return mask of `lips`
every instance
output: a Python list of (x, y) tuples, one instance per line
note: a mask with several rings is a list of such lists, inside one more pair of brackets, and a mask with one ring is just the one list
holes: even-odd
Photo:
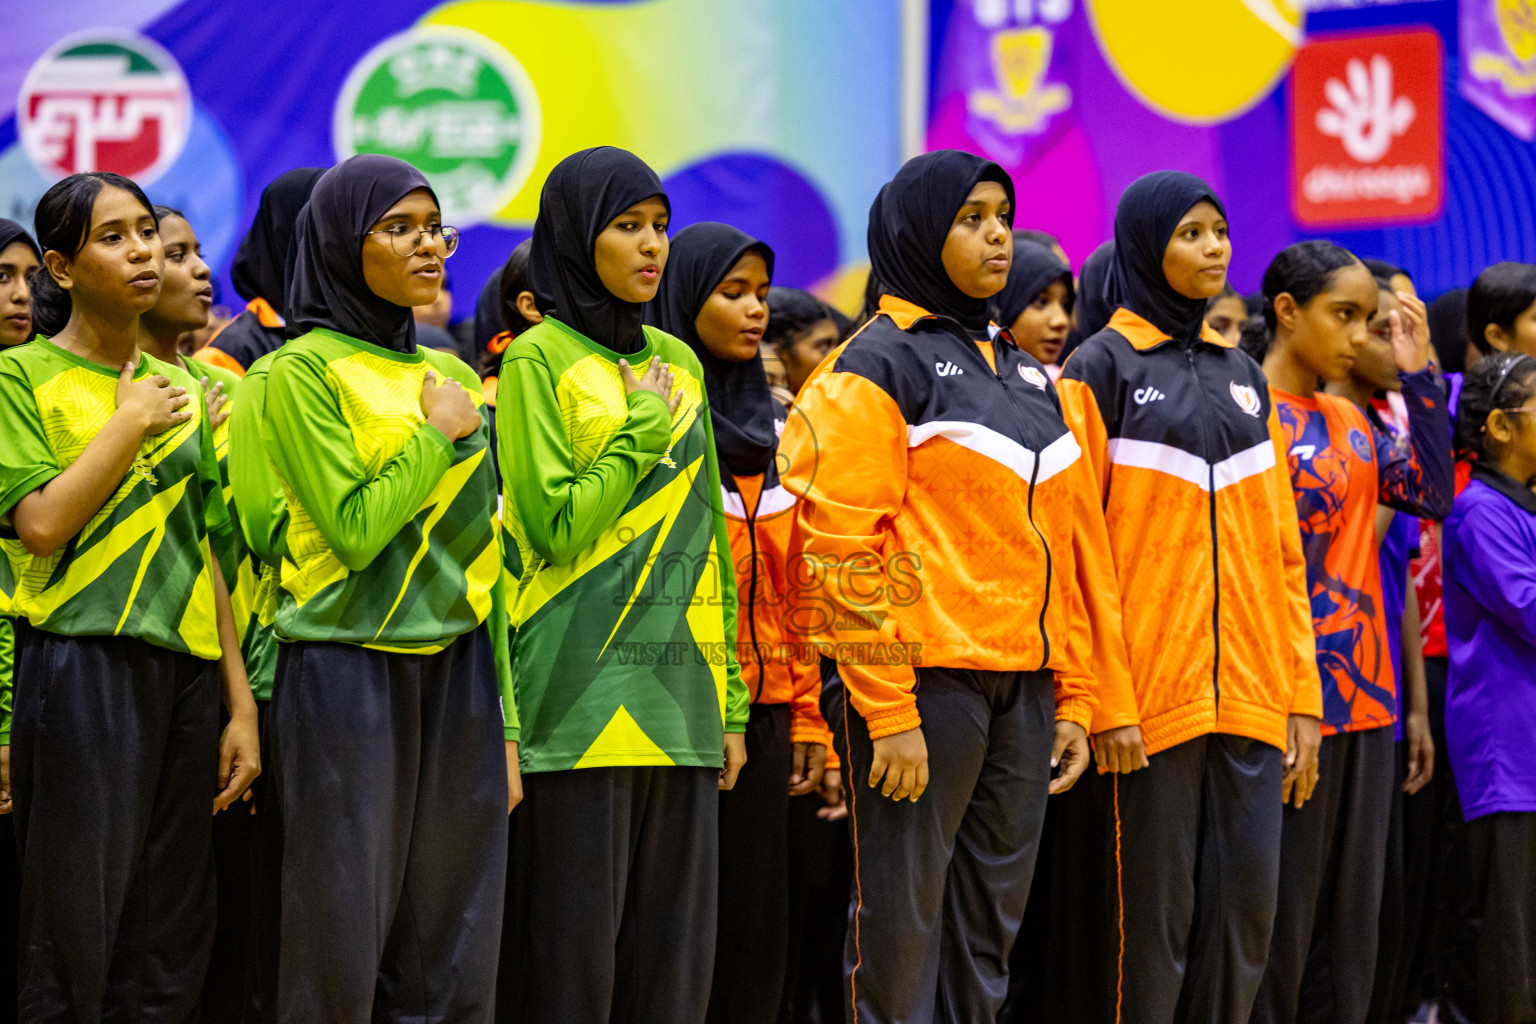
[(648, 280), (653, 280), (659, 277), (659, 267), (653, 264), (640, 268), (637, 273)]

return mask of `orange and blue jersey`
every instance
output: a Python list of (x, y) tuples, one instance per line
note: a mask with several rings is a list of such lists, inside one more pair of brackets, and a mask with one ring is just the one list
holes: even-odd
[(1325, 735), (1391, 726), (1398, 716), (1397, 683), (1392, 663), (1375, 535), (1375, 507), (1378, 503), (1422, 517), (1442, 520), (1450, 511), (1454, 490), (1452, 450), (1444, 399), (1431, 371), (1401, 375), (1408, 412), (1408, 444), (1402, 445), (1372, 424), (1361, 410), (1347, 399), (1320, 393), (1306, 398), (1273, 391), (1286, 447), (1301, 533), (1323, 698), (1323, 730)]

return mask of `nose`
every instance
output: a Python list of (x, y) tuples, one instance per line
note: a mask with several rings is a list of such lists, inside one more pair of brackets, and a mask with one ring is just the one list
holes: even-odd
[(660, 235), (655, 229), (648, 229), (641, 233), (640, 242), (640, 252), (649, 257), (654, 257), (660, 248)]

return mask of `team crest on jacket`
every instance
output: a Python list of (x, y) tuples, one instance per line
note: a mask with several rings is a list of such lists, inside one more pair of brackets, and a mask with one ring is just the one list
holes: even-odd
[(1370, 440), (1364, 431), (1357, 429), (1352, 429), (1349, 434), (1349, 441), (1354, 452), (1362, 461), (1370, 462), (1373, 454), (1373, 448)]
[(1239, 384), (1233, 380), (1230, 384), (1230, 392), (1237, 405), (1246, 413), (1256, 418), (1260, 416), (1262, 411), (1262, 404), (1256, 390), (1251, 386)]
[(1032, 366), (1019, 365), (1019, 373), (1023, 380), (1035, 387), (1042, 390), (1046, 388), (1048, 382), (1046, 376), (1038, 369)]

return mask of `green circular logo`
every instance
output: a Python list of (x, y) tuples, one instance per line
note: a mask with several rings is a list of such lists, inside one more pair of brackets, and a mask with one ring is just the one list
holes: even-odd
[(422, 26), (385, 40), (368, 52), (350, 72), (338, 98), (333, 121), (334, 146), (340, 160), (364, 152), (398, 157), (422, 171), (433, 183), (446, 220), (464, 227), (491, 217), (507, 203), (526, 182), (539, 147), (541, 127), (537, 95), (526, 72), (506, 50), (478, 33), (449, 26)]

